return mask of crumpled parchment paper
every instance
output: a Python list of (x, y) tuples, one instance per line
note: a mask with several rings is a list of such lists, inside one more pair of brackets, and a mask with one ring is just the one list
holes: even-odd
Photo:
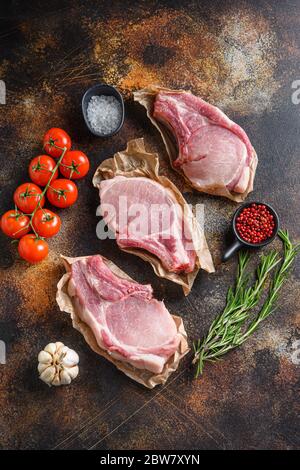
[[(136, 368), (130, 364), (115, 359), (106, 351), (100, 348), (90, 327), (80, 319), (74, 299), (68, 292), (68, 286), (71, 275), (71, 265), (78, 260), (88, 258), (86, 257), (79, 257), (73, 258), (61, 256), (67, 272), (61, 278), (57, 285), (57, 290), (56, 299), (60, 310), (70, 314), (72, 321), (73, 327), (81, 333), (92, 350), (112, 363), (120, 370), (137, 382), (151, 389), (160, 384), (164, 384), (168, 378), (170, 374), (176, 370), (182, 357), (188, 353), (189, 349), (187, 341), (187, 335), (181, 318), (177, 316), (172, 315), (181, 339), (177, 350), (173, 356), (171, 356), (165, 365), (163, 371), (159, 374), (154, 374), (149, 371)], [(118, 276), (132, 281), (132, 279), (112, 262), (103, 257), (109, 268)]]
[(101, 180), (112, 178), (118, 175), (128, 177), (146, 177), (156, 181), (173, 192), (178, 204), (184, 209), (185, 221), (189, 226), (197, 256), (194, 270), (190, 273), (175, 273), (167, 271), (158, 258), (146, 250), (134, 248), (119, 248), (125, 251), (136, 255), (150, 263), (158, 276), (172, 281), (182, 286), (185, 296), (189, 293), (199, 269), (203, 269), (209, 272), (214, 272), (214, 267), (211, 255), (203, 232), (196, 219), (178, 188), (166, 177), (159, 174), (159, 160), (157, 154), (147, 152), (144, 144), (144, 140), (140, 138), (128, 142), (126, 150), (116, 153), (113, 158), (103, 161), (97, 169), (93, 178), (93, 183), (95, 187), (99, 188)]
[(226, 186), (203, 187), (194, 184), (185, 176), (183, 171), (179, 168), (174, 168), (173, 166), (173, 162), (178, 156), (178, 149), (176, 139), (172, 134), (170, 130), (159, 121), (153, 117), (154, 102), (157, 94), (161, 91), (171, 92), (179, 94), (188, 92), (185, 90), (173, 90), (155, 85), (151, 85), (146, 88), (133, 93), (135, 102), (136, 101), (146, 108), (147, 114), (148, 117), (156, 128), (157, 128), (161, 135), (169, 157), (171, 165), (173, 168), (185, 178), (187, 185), (199, 191), (214, 195), (223, 196), (228, 198), (236, 202), (242, 202), (253, 189), (253, 185), (258, 159), (254, 148), (251, 157), (249, 168), (250, 168), (250, 176), (248, 185), (246, 191), (240, 194), (228, 190)]

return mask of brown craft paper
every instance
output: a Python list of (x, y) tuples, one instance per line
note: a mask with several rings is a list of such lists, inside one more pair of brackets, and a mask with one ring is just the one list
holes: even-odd
[[(187, 335), (181, 318), (177, 316), (172, 315), (176, 325), (179, 334), (181, 338), (177, 351), (170, 357), (161, 373), (156, 375), (149, 371), (136, 368), (129, 364), (115, 359), (106, 351), (100, 348), (90, 327), (80, 319), (75, 303), (68, 292), (68, 286), (71, 275), (71, 264), (78, 260), (88, 258), (82, 257), (72, 258), (61, 256), (67, 272), (61, 278), (57, 285), (57, 290), (56, 299), (59, 306), (60, 310), (69, 313), (71, 317), (73, 326), (76, 329), (83, 335), (86, 341), (93, 351), (102, 356), (112, 363), (129, 377), (149, 388), (153, 388), (157, 385), (165, 383), (171, 373), (176, 370), (182, 357), (188, 353), (189, 349), (187, 341)], [(133, 281), (130, 277), (120, 269), (111, 261), (103, 258), (108, 267), (118, 276)]]
[(194, 184), (188, 179), (180, 168), (174, 168), (173, 166), (173, 162), (178, 156), (178, 148), (175, 137), (174, 137), (169, 129), (156, 119), (153, 116), (154, 102), (157, 94), (161, 91), (170, 92), (180, 94), (188, 92), (184, 90), (173, 90), (166, 88), (152, 85), (144, 89), (134, 92), (134, 100), (138, 102), (146, 108), (147, 115), (155, 127), (157, 128), (161, 135), (167, 151), (172, 167), (184, 177), (187, 184), (200, 192), (226, 197), (236, 202), (242, 202), (253, 189), (253, 185), (258, 159), (254, 149), (251, 157), (250, 166), (250, 176), (248, 186), (245, 192), (241, 194), (230, 191), (224, 186), (204, 187)]
[(105, 179), (109, 179), (119, 175), (127, 177), (146, 177), (158, 182), (163, 186), (172, 190), (179, 205), (184, 209), (185, 221), (188, 225), (193, 239), (194, 246), (197, 247), (196, 252), (197, 256), (194, 270), (190, 273), (173, 273), (166, 270), (159, 259), (147, 251), (142, 249), (130, 248), (120, 248), (125, 251), (136, 255), (149, 262), (158, 276), (172, 281), (182, 286), (185, 295), (189, 294), (196, 276), (200, 268), (210, 272), (215, 272), (211, 255), (204, 234), (191, 210), (189, 208), (181, 193), (177, 188), (167, 177), (159, 175), (159, 160), (157, 154), (146, 152), (143, 138), (128, 142), (127, 149), (116, 153), (113, 158), (103, 161), (96, 171), (93, 179), (93, 183), (95, 187), (99, 188), (101, 180)]

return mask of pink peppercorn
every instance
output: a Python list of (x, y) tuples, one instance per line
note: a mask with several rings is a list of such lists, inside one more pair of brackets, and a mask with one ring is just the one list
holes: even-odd
[(275, 227), (274, 216), (264, 204), (256, 204), (254, 203), (249, 206), (243, 209), (236, 219), (236, 229), (240, 237), (245, 241), (249, 243), (255, 244), (260, 243), (266, 240), (271, 237), (274, 231)]

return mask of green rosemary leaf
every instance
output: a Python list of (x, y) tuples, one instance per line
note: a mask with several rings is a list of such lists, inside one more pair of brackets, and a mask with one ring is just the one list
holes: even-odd
[[(197, 363), (196, 372), (196, 377), (202, 374), (204, 366), (206, 361), (213, 362), (220, 359), (226, 353), (242, 344), (256, 331), (262, 321), (264, 321), (276, 308), (276, 303), (280, 290), (287, 278), (295, 258), (300, 250), (300, 244), (294, 246), (290, 239), (287, 231), (280, 230), (278, 234), (283, 244), (284, 252), (282, 260), (277, 252), (272, 251), (266, 255), (262, 255), (256, 271), (256, 280), (252, 286), (248, 287), (249, 280), (249, 276), (246, 272), (250, 258), (248, 253), (243, 252), (239, 253), (238, 270), (235, 285), (229, 288), (227, 294), (226, 305), (223, 311), (212, 323), (206, 336), (202, 339), (194, 343), (194, 358), (193, 363)], [(267, 297), (257, 315), (253, 319), (253, 309), (259, 302), (264, 291), (265, 284), (270, 274), (275, 270), (268, 292)]]

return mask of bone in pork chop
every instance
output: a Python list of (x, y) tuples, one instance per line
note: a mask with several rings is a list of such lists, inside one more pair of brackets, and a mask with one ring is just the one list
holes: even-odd
[(217, 189), (225, 187), (230, 191), (243, 194), (248, 188), (250, 181), (250, 165), (255, 154), (254, 150), (246, 134), (242, 128), (228, 118), (221, 110), (190, 93), (175, 93), (162, 91), (157, 94), (154, 104), (153, 116), (168, 127), (176, 137), (178, 148), (178, 157), (173, 163), (174, 167), (180, 168), (196, 188), (205, 191), (218, 193)]
[(157, 300), (152, 297), (152, 289), (150, 285), (142, 285), (130, 280), (125, 279), (118, 276), (110, 270), (105, 261), (100, 255), (95, 255), (74, 262), (71, 266), (71, 277), (68, 288), (68, 292), (76, 304), (80, 319), (90, 327), (100, 348), (106, 351), (112, 356), (120, 361), (126, 362), (139, 369), (145, 369), (154, 373), (161, 373), (166, 362), (175, 352), (180, 342), (180, 338), (174, 321), (163, 302)]
[(117, 176), (110, 179), (101, 181), (100, 186), (101, 212), (107, 224), (116, 235), (118, 245), (122, 248), (134, 247), (146, 250), (158, 257), (169, 272), (192, 272), (195, 266), (196, 254), (188, 228), (184, 222), (183, 212), (171, 191), (157, 182), (145, 177), (130, 177)]

